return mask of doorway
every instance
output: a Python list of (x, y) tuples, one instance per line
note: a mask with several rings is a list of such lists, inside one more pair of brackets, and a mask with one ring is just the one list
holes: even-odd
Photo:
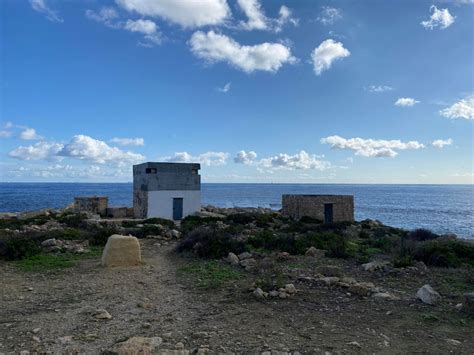
[(326, 203), (328, 204), (324, 204), (324, 223), (333, 223), (333, 204), (331, 203)]
[(173, 220), (181, 220), (183, 217), (183, 198), (173, 198)]

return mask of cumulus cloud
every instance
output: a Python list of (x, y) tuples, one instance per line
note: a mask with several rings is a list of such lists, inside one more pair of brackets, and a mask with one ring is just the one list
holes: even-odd
[(338, 20), (342, 18), (342, 14), (341, 10), (333, 7), (327, 6), (323, 6), (320, 14), (317, 19), (317, 21), (318, 21), (324, 25), (331, 25)]
[(37, 134), (34, 128), (25, 128), (20, 134), (20, 139), (25, 140), (38, 140), (43, 139), (43, 137)]
[(244, 150), (240, 150), (234, 158), (234, 162), (238, 164), (250, 164), (254, 162), (257, 157), (257, 153), (253, 151), (249, 151), (247, 152)]
[(407, 97), (403, 97), (405, 98), (398, 98), (394, 105), (404, 107), (410, 107), (420, 102), (421, 101), (418, 101), (413, 98)]
[(431, 143), (433, 147), (442, 148), (447, 145), (451, 145), (453, 142), (453, 141), (450, 137), (449, 139), (443, 140), (441, 139), (435, 140)]
[(291, 64), (296, 62), (296, 58), (292, 56), (290, 48), (280, 43), (270, 43), (266, 42), (261, 44), (250, 46), (240, 44), (228, 36), (216, 33), (212, 30), (207, 33), (200, 31), (194, 33), (189, 42), (192, 52), (198, 57), (212, 63), (217, 62), (224, 61), (237, 68), (249, 73), (259, 70), (273, 72), (278, 71), (282, 65), (287, 63)]
[(115, 164), (136, 163), (141, 162), (146, 159), (143, 155), (127, 151), (123, 151), (116, 147), (111, 147), (106, 143), (104, 142), (85, 135), (77, 135), (72, 138), (70, 142), (65, 145), (58, 154), (59, 156), (75, 158), (81, 160), (91, 161), (99, 164), (110, 163)]
[(420, 22), (425, 29), (430, 29), (432, 30), (437, 27), (441, 29), (446, 29), (454, 23), (455, 19), (449, 12), (448, 8), (442, 9), (438, 9), (434, 4), (430, 8), (431, 15), (429, 20)]
[(194, 156), (186, 152), (177, 152), (171, 157), (165, 157), (161, 159), (164, 161), (169, 162), (192, 163), (199, 163), (206, 166), (218, 166), (225, 165), (230, 154), (223, 152), (214, 152), (210, 151), (212, 152), (208, 152), (198, 155), (199, 156)]
[(472, 95), (463, 99), (462, 99), (455, 103), (451, 106), (440, 111), (439, 113), (446, 118), (455, 119), (459, 118), (463, 119), (472, 120), (474, 119), (474, 95)]
[(279, 169), (294, 170), (325, 170), (331, 167), (331, 164), (327, 161), (321, 160), (319, 156), (309, 154), (302, 149), (300, 152), (294, 155), (290, 155), (285, 153), (281, 153), (273, 157), (267, 158), (260, 160), (259, 165), (265, 168)]
[(248, 30), (271, 30), (278, 32), (282, 30), (283, 26), (289, 23), (294, 25), (298, 25), (298, 20), (292, 17), (292, 11), (285, 5), (281, 6), (279, 13), (279, 18), (275, 19), (268, 18), (265, 14), (259, 0), (237, 0), (237, 4), (248, 18), (247, 22), (241, 21), (241, 28)]
[(395, 150), (415, 150), (424, 148), (424, 145), (416, 141), (403, 142), (399, 140), (380, 140), (356, 138), (346, 139), (339, 136), (335, 135), (320, 139), (321, 143), (330, 145), (332, 149), (346, 149), (354, 151), (356, 155), (367, 157), (394, 157), (398, 154)]
[(393, 89), (392, 87), (385, 85), (371, 85), (367, 87), (366, 86), (365, 90), (371, 92), (375, 93), (379, 93), (383, 92), (392, 91)]
[(110, 142), (118, 144), (124, 146), (130, 146), (128, 145), (137, 146), (143, 146), (144, 144), (144, 139), (142, 138), (119, 138), (115, 137), (110, 140)]
[(350, 51), (345, 48), (341, 42), (337, 42), (331, 39), (327, 39), (314, 49), (311, 55), (312, 61), (314, 66), (314, 70), (316, 75), (320, 75), (325, 70), (331, 68), (332, 64), (335, 60), (341, 59), (350, 56)]
[(231, 86), (231, 82), (226, 83), (223, 87), (219, 87), (218, 86), (217, 91), (224, 93), (226, 93), (230, 90)]
[(87, 18), (94, 21), (101, 23), (109, 27), (115, 28), (119, 28), (117, 27), (121, 26), (114, 21), (119, 17), (118, 13), (114, 8), (110, 7), (102, 7), (98, 12), (88, 9), (85, 13)]
[(42, 141), (33, 145), (27, 146), (20, 146), (13, 150), (9, 152), (9, 156), (16, 159), (23, 160), (51, 160), (58, 159), (58, 154), (63, 148), (63, 144), (59, 143)]
[(126, 10), (131, 12), (135, 12), (143, 16), (160, 17), (166, 20), (179, 25), (185, 28), (191, 28), (209, 25), (218, 25), (224, 23), (226, 19), (230, 16), (230, 10), (226, 0), (170, 0), (116, 0), (117, 4)]
[(160, 44), (162, 40), (162, 36), (158, 31), (158, 27), (153, 21), (149, 20), (137, 19), (139, 20), (129, 20), (125, 23), (124, 28), (125, 29), (132, 32), (137, 32), (143, 34), (145, 39), (151, 43), (156, 44)]
[(58, 22), (62, 23), (64, 21), (57, 11), (53, 10), (47, 5), (46, 0), (29, 0), (30, 4), (32, 8), (36, 11), (45, 15), (47, 19), (53, 22)]

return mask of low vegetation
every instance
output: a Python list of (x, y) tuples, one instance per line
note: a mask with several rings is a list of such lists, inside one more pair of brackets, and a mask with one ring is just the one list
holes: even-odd
[(197, 262), (196, 261), (177, 270), (180, 276), (185, 276), (192, 277), (198, 287), (206, 289), (220, 288), (228, 282), (237, 280), (242, 277), (242, 273), (231, 267), (230, 266), (219, 261), (213, 261)]

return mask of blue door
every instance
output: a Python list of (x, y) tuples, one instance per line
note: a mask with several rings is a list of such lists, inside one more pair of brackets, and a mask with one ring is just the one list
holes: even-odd
[(183, 198), (173, 198), (173, 220), (181, 220), (183, 217)]
[(333, 223), (333, 204), (324, 204), (324, 223)]

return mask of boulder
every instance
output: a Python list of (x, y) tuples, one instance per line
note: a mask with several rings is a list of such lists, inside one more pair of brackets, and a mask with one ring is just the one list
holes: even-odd
[(296, 293), (297, 291), (294, 285), (292, 284), (286, 284), (284, 288), (286, 293), (287, 293), (291, 295)]
[(399, 298), (389, 293), (385, 292), (377, 292), (372, 295), (373, 298), (379, 300), (385, 300), (392, 301), (399, 300)]
[(373, 272), (378, 271), (382, 271), (389, 267), (391, 262), (385, 261), (376, 260), (362, 265), (362, 268), (366, 271)]
[(324, 275), (322, 276), (335, 277), (340, 277), (342, 276), (342, 272), (340, 268), (336, 266), (326, 265), (322, 266), (320, 266), (316, 268), (315, 272)]
[(232, 265), (239, 265), (239, 259), (237, 255), (231, 252), (229, 252), (227, 257), (227, 261)]
[(112, 235), (108, 239), (102, 255), (101, 265), (108, 267), (114, 267), (118, 266), (121, 267), (136, 266), (141, 264), (141, 253), (139, 241), (135, 236)]
[(159, 337), (132, 337), (125, 341), (116, 344), (109, 350), (103, 352), (103, 354), (114, 355), (151, 355), (156, 353), (157, 349), (162, 343), (162, 339)]
[(350, 285), (349, 290), (350, 293), (356, 294), (360, 296), (368, 296), (369, 294), (375, 290), (375, 286), (373, 283), (369, 282), (359, 282), (361, 283), (357, 283)]
[(311, 257), (315, 257), (320, 258), (325, 256), (325, 251), (320, 249), (318, 249), (316, 248), (312, 246), (306, 250), (305, 255)]
[(320, 279), (326, 286), (330, 286), (335, 285), (340, 281), (340, 278), (338, 277), (324, 277)]
[(433, 305), (439, 302), (441, 298), (440, 294), (431, 287), (431, 286), (427, 284), (423, 286), (418, 290), (416, 295), (418, 299), (419, 299), (424, 303), (426, 304)]
[(468, 314), (470, 314), (474, 316), (474, 292), (469, 292), (471, 293), (465, 293), (464, 296), (464, 300), (461, 310), (462, 308), (462, 311)]
[(267, 293), (262, 290), (261, 288), (258, 288), (253, 291), (253, 293), (254, 297), (258, 299), (265, 299), (267, 297)]
[(252, 254), (248, 252), (244, 252), (240, 254), (239, 253), (238, 258), (241, 260), (250, 259), (252, 256)]
[(240, 265), (248, 270), (256, 266), (257, 264), (255, 259), (251, 258), (249, 259), (245, 259), (240, 261)]

